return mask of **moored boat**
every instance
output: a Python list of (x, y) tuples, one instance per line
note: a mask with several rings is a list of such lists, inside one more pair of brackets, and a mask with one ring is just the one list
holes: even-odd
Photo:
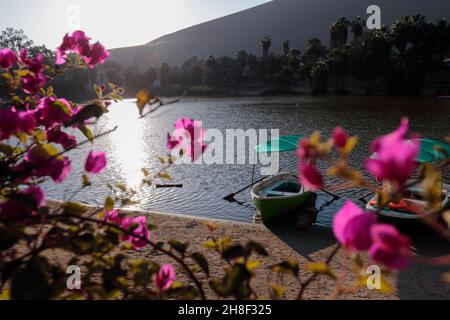
[[(407, 221), (412, 222), (421, 220), (423, 215), (431, 214), (432, 210), (428, 207), (426, 202), (422, 195), (423, 191), (420, 186), (412, 186), (407, 189), (404, 197), (398, 203), (390, 203), (381, 207), (377, 205), (376, 199), (372, 198), (366, 205), (367, 210), (375, 212), (383, 219), (398, 221)], [(441, 198), (441, 205), (444, 206), (450, 201), (450, 189), (448, 184), (443, 184), (443, 188)]]
[(253, 201), (261, 216), (262, 222), (267, 222), (295, 210), (304, 204), (304, 203), (310, 194), (300, 183), (298, 178), (291, 174), (285, 173), (281, 173), (268, 178), (260, 182), (253, 187), (251, 193)]

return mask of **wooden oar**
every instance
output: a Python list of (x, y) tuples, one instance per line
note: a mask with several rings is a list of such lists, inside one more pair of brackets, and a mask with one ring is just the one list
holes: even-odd
[(321, 188), (318, 189), (323, 192), (328, 194), (328, 195), (332, 196), (334, 200), (337, 200), (341, 198), (341, 197), (325, 189)]
[(155, 188), (182, 188), (183, 186), (183, 184), (155, 184)]
[[(334, 198), (333, 200), (337, 200), (341, 198), (341, 197), (333, 193), (332, 192), (322, 188), (319, 188), (319, 190), (325, 193), (326, 193)], [(294, 175), (293, 176), (298, 179), (299, 179), (299, 177)]]
[(244, 191), (252, 186), (257, 183), (262, 181), (268, 177), (264, 177), (260, 179), (241, 189), (234, 193), (232, 193), (222, 198), (225, 200), (226, 200), (230, 202), (234, 202), (235, 201), (234, 197), (238, 194)]

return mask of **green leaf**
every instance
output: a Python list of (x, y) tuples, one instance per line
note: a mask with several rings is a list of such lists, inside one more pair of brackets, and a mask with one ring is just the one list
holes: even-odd
[(242, 257), (247, 257), (248, 255), (246, 250), (240, 245), (236, 245), (226, 249), (222, 252), (222, 257), (225, 259), (230, 260)]
[(168, 180), (172, 180), (172, 178), (169, 174), (164, 172), (160, 172), (159, 174), (158, 172), (158, 176), (161, 178)]
[(0, 293), (0, 301), (5, 300), (9, 300), (11, 299), (10, 292), (9, 290), (5, 289), (4, 291)]
[(286, 290), (284, 287), (276, 284), (272, 284), (274, 285), (271, 285), (271, 295), (270, 295), (272, 300), (279, 300), (283, 298), (285, 290)]
[(150, 174), (149, 170), (145, 168), (141, 168), (141, 170), (145, 177), (148, 177)]
[(188, 286), (178, 286), (168, 291), (169, 294), (173, 294), (177, 296), (181, 297), (187, 300), (191, 300), (195, 299), (200, 295), (195, 287), (191, 285), (186, 285)]
[(144, 286), (148, 284), (151, 280), (154, 273), (155, 274), (159, 269), (159, 265), (153, 262), (148, 261), (143, 259), (139, 259), (132, 262), (130, 270), (133, 276), (133, 280), (135, 284)]
[(66, 275), (59, 267), (51, 265), (45, 257), (38, 256), (31, 259), (15, 272), (11, 281), (11, 286), (10, 290), (12, 300), (48, 300), (58, 297), (65, 289), (65, 283)]
[(334, 279), (336, 279), (336, 275), (334, 273), (329, 267), (326, 263), (322, 263), (320, 262), (318, 263), (308, 263), (306, 266), (307, 269), (315, 273), (320, 274), (324, 274), (329, 276)]
[(199, 252), (196, 252), (192, 254), (191, 257), (199, 266), (205, 273), (205, 274), (209, 276), (209, 267), (208, 262), (204, 255), (203, 254)]
[(87, 210), (87, 208), (81, 204), (76, 202), (67, 202), (63, 204), (62, 207), (63, 208), (65, 213), (73, 215), (80, 215), (86, 212)]
[(136, 104), (138, 108), (139, 113), (142, 117), (144, 107), (149, 103), (152, 98), (150, 91), (146, 90), (140, 90), (137, 95), (136, 98), (137, 99)]
[(166, 159), (164, 157), (158, 156), (158, 160), (163, 164), (167, 163), (166, 162)]
[(114, 92), (112, 92), (108, 94), (103, 98), (114, 100), (123, 101), (123, 97), (118, 94)]
[(85, 174), (83, 174), (82, 177), (82, 182), (83, 188), (85, 188), (92, 185), (92, 184), (89, 179), (89, 177)]
[(54, 90), (53, 86), (48, 86), (46, 94), (47, 94), (47, 97), (52, 97), (54, 94)]
[(250, 260), (246, 262), (246, 268), (250, 271), (251, 271), (259, 267), (261, 263), (261, 261), (257, 260)]
[(81, 255), (87, 254), (92, 252), (94, 248), (96, 240), (94, 235), (90, 233), (84, 233), (74, 238), (71, 242), (71, 246), (73, 250), (76, 254)]
[(53, 102), (53, 105), (59, 107), (65, 114), (70, 116), (72, 113), (69, 107), (64, 103), (61, 101), (57, 100)]
[(114, 201), (112, 197), (108, 196), (105, 200), (105, 202), (104, 207), (106, 211), (110, 211), (114, 209), (115, 202)]
[(214, 279), (210, 280), (210, 285), (213, 290), (220, 296), (226, 298), (231, 295), (240, 300), (249, 298), (251, 293), (251, 289), (249, 283), (252, 275), (243, 264), (234, 264), (231, 268), (227, 269), (226, 275), (222, 280)]
[(21, 70), (16, 70), (15, 72), (17, 76), (21, 77), (25, 77), (31, 74), (31, 71), (29, 70), (23, 69)]
[(103, 92), (102, 88), (99, 86), (95, 84), (94, 85), (94, 89), (96, 94), (99, 99), (102, 98)]
[(162, 248), (164, 246), (165, 242), (161, 241), (160, 241), (156, 243), (155, 246), (157, 248)]
[(85, 125), (84, 124), (80, 124), (79, 123), (78, 128), (85, 136), (89, 141), (93, 142), (93, 134), (89, 128)]
[(49, 144), (37, 144), (37, 145), (33, 147), (30, 151), (37, 159), (49, 159), (49, 158), (57, 156), (59, 153), (58, 149), (54, 146)]
[(179, 241), (175, 240), (172, 240), (168, 241), (168, 243), (172, 248), (182, 254), (186, 254), (185, 253), (188, 247), (188, 243), (183, 243)]
[(12, 155), (14, 151), (14, 147), (6, 144), (0, 144), (0, 152), (6, 155)]
[(96, 101), (93, 103), (85, 106), (73, 116), (71, 120), (65, 123), (65, 127), (74, 126), (72, 125), (77, 125), (80, 127), (84, 125), (85, 121), (91, 119), (91, 118), (95, 118), (99, 119), (103, 114), (108, 112), (102, 101)]
[(262, 256), (269, 256), (268, 252), (266, 250), (262, 245), (258, 243), (253, 241), (249, 241), (246, 246), (247, 251), (248, 251), (251, 253), (253, 251), (257, 253)]
[(299, 266), (297, 262), (294, 260), (290, 259), (277, 264), (273, 265), (269, 267), (273, 272), (282, 273), (286, 273), (298, 276), (299, 272)]

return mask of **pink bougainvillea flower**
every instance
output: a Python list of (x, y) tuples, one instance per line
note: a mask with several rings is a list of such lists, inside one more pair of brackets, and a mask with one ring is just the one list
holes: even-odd
[(162, 291), (167, 290), (171, 287), (176, 278), (176, 275), (175, 270), (172, 265), (168, 264), (162, 266), (157, 274), (156, 273), (155, 280), (155, 284), (158, 289)]
[(28, 196), (33, 199), (36, 203), (36, 207), (39, 208), (43, 207), (45, 204), (45, 195), (42, 189), (43, 188), (41, 188), (37, 186), (31, 186), (20, 193), (23, 195)]
[(65, 63), (67, 58), (67, 51), (74, 51), (76, 47), (76, 42), (73, 36), (71, 36), (68, 34), (66, 34), (63, 39), (63, 41), (61, 45), (56, 50), (56, 65), (60, 65)]
[(337, 127), (333, 130), (332, 134), (332, 138), (335, 146), (339, 149), (343, 149), (346, 145), (349, 138), (349, 136), (341, 127)]
[(408, 118), (404, 117), (406, 118), (402, 118), (400, 126), (394, 131), (386, 135), (377, 138), (372, 142), (371, 147), (371, 151), (373, 152), (377, 152), (382, 149), (390, 146), (397, 143), (405, 139), (409, 129), (409, 122)]
[(15, 108), (9, 108), (5, 109), (0, 109), (0, 140), (6, 139), (16, 132), (20, 132), (19, 131), (27, 133), (31, 132), (35, 127), (36, 123), (33, 111), (16, 111)]
[(120, 225), (122, 228), (130, 231), (137, 235), (136, 237), (129, 235), (122, 235), (122, 241), (129, 241), (133, 245), (136, 250), (139, 250), (148, 244), (144, 239), (149, 240), (150, 238), (150, 232), (148, 228), (147, 221), (147, 217), (143, 216), (139, 216), (137, 217), (125, 217), (120, 221)]
[(172, 150), (178, 147), (188, 156), (194, 161), (200, 157), (206, 149), (207, 145), (203, 143), (204, 135), (204, 130), (202, 126), (202, 122), (191, 119), (186, 118), (182, 118), (177, 120), (174, 125), (176, 130), (168, 135), (167, 146), (168, 150)]
[(333, 221), (333, 232), (336, 238), (341, 244), (343, 246), (351, 250), (363, 251), (369, 249), (372, 243), (370, 232), (371, 228), (376, 222), (376, 218), (375, 214), (369, 212), (365, 212), (350, 200), (348, 200), (340, 210), (335, 214)]
[(323, 178), (322, 176), (316, 167), (316, 166), (310, 163), (309, 164), (304, 161), (301, 161), (299, 166), (300, 176), (300, 181), (303, 186), (309, 191), (315, 191), (323, 187)]
[(104, 221), (115, 224), (119, 226), (120, 226), (122, 219), (119, 213), (119, 211), (114, 209), (106, 212), (105, 213)]
[(44, 74), (45, 66), (43, 63), (43, 58), (42, 54), (38, 54), (35, 58), (29, 58), (27, 50), (23, 49), (19, 53), (19, 59), (21, 63), (27, 66), (30, 72), (31, 73), (22, 78), (22, 88), (25, 93), (34, 95), (44, 86), (47, 80)]
[(18, 113), (12, 108), (6, 108), (4, 109), (0, 109), (0, 140), (8, 139), (12, 134), (19, 130), (20, 124), (20, 119)]
[(375, 153), (373, 159), (366, 160), (366, 166), (369, 172), (375, 176), (379, 180), (385, 180), (393, 182), (396, 182), (400, 188), (406, 181), (418, 166), (417, 162), (415, 160), (420, 151), (420, 143), (416, 136), (410, 140), (405, 140), (405, 137), (408, 131), (408, 120), (404, 118), (399, 128), (390, 134), (376, 139), (373, 143), (371, 149)]
[(94, 43), (91, 48), (89, 53), (85, 55), (85, 61), (88, 65), (90, 68), (94, 68), (96, 65), (101, 64), (109, 57), (110, 53), (106, 50), (104, 46), (98, 42)]
[(25, 76), (22, 80), (22, 89), (23, 89), (25, 93), (34, 95), (35, 94), (45, 85), (46, 81), (46, 77), (42, 74), (38, 74), (36, 75), (29, 75)]
[(298, 144), (297, 155), (301, 160), (305, 160), (309, 158), (310, 158), (311, 154), (310, 153), (310, 144), (308, 139), (304, 138), (303, 138), (299, 140)]
[(41, 153), (35, 151), (35, 148), (31, 148), (27, 153), (22, 164), (16, 167), (16, 171), (21, 172), (31, 172), (29, 176), (43, 177), (50, 176), (55, 183), (61, 183), (70, 174), (71, 168), (71, 163), (68, 157), (49, 157), (46, 155), (41, 155)]
[(20, 131), (27, 133), (29, 133), (35, 129), (36, 125), (36, 123), (34, 111), (22, 111), (18, 113), (19, 119), (19, 127)]
[(16, 55), (14, 51), (8, 48), (4, 49), (1, 49), (0, 52), (0, 68), (7, 69), (11, 68), (16, 62)]
[(47, 131), (47, 141), (53, 143), (60, 144), (65, 150), (75, 147), (77, 143), (76, 137), (68, 134), (62, 131), (59, 127), (56, 127), (52, 129)]
[(85, 171), (95, 174), (99, 174), (100, 173), (105, 169), (107, 161), (106, 156), (104, 152), (99, 152), (91, 151), (88, 155), (88, 156), (85, 163)]
[(132, 217), (126, 216), (121, 216), (118, 210), (112, 210), (105, 213), (104, 221), (115, 224), (128, 231), (136, 235), (136, 236), (125, 234), (121, 236), (121, 241), (129, 241), (133, 245), (136, 250), (139, 250), (147, 245), (150, 238), (150, 232), (148, 228), (147, 221), (147, 217), (143, 216)]
[(38, 107), (35, 112), (36, 120), (37, 118), (38, 123), (43, 125), (48, 128), (52, 127), (56, 124), (61, 124), (69, 120), (74, 112), (70, 104), (66, 99), (62, 98), (58, 99), (54, 97), (47, 97), (41, 99)]
[(397, 270), (402, 270), (409, 266), (412, 258), (411, 245), (409, 238), (401, 234), (394, 226), (386, 224), (379, 224), (372, 226), (370, 232), (373, 243), (370, 248), (369, 251), (370, 256), (376, 261), (384, 264), (389, 268)]
[(32, 186), (20, 192), (13, 198), (0, 203), (0, 211), (3, 216), (13, 221), (18, 222), (22, 221), (27, 218), (34, 214), (37, 209), (43, 207), (45, 204), (45, 195), (43, 191), (40, 187)]
[(66, 157), (62, 159), (52, 159), (41, 164), (37, 168), (34, 172), (36, 176), (41, 177), (48, 176), (52, 178), (55, 183), (60, 183), (64, 181), (66, 177), (70, 174), (71, 168), (71, 164), (70, 160)]
[(167, 148), (168, 150), (172, 150), (178, 145), (182, 142), (183, 139), (181, 137), (175, 140), (174, 137), (171, 136), (171, 134), (168, 134), (167, 137)]
[(84, 60), (87, 65), (91, 68), (93, 68), (97, 65), (102, 63), (109, 57), (110, 53), (106, 50), (104, 46), (98, 42), (92, 44), (89, 42), (92, 38), (87, 37), (83, 31), (75, 31), (71, 35), (67, 34), (64, 36), (62, 44), (57, 48), (56, 53), (56, 64), (59, 65), (64, 64), (67, 60), (67, 53), (74, 52), (80, 55)]

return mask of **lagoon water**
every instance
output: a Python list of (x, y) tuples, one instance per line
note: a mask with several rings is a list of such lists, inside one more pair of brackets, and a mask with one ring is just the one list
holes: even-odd
[[(134, 208), (248, 222), (252, 221), (254, 211), (249, 189), (235, 197), (240, 203), (229, 203), (221, 198), (251, 183), (252, 165), (204, 165), (178, 165), (171, 168), (169, 172), (173, 178), (172, 183), (182, 183), (184, 188), (164, 189), (138, 189), (143, 176), (141, 168), (145, 167), (156, 172), (161, 166), (156, 156), (166, 155), (166, 138), (177, 118), (187, 117), (202, 120), (204, 129), (216, 128), (225, 134), (225, 129), (279, 129), (281, 134), (296, 134), (309, 135), (315, 130), (321, 130), (327, 138), (338, 124), (361, 139), (350, 161), (357, 168), (362, 170), (371, 140), (377, 136), (395, 129), (403, 116), (409, 117), (412, 131), (428, 138), (441, 139), (450, 135), (450, 100), (440, 100), (432, 98), (337, 97), (254, 97), (250, 98), (229, 98), (207, 99), (184, 98), (181, 102), (164, 107), (144, 119), (139, 119), (134, 103), (130, 100), (112, 105), (109, 113), (93, 128), (96, 134), (119, 126), (115, 132), (97, 140), (93, 146), (89, 144), (71, 152), (72, 173), (61, 185), (47, 184), (46, 189), (49, 196), (61, 200), (71, 199), (99, 205), (110, 191), (105, 183), (125, 183), (138, 191), (135, 197), (139, 202)], [(108, 165), (106, 172), (92, 178), (93, 186), (77, 193), (81, 184), (82, 168), (85, 156), (90, 149), (107, 151)], [(351, 189), (339, 191), (340, 200), (329, 203), (330, 197), (320, 193), (316, 204), (319, 209), (318, 224), (330, 226), (334, 214), (347, 198), (357, 201), (358, 197), (366, 193), (364, 190)], [(280, 154), (280, 167), (286, 172), (297, 172), (297, 161), (295, 151)], [(257, 167), (255, 179), (261, 171)]]

